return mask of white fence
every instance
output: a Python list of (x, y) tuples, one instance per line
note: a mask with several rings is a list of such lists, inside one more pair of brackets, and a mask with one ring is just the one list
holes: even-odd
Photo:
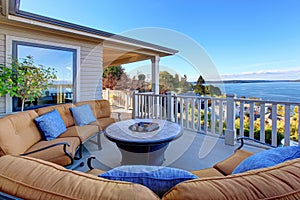
[(108, 90), (103, 90), (103, 99), (108, 99), (111, 105), (124, 108), (128, 110), (133, 108), (132, 101), (133, 92), (128, 90), (122, 91), (124, 90), (112, 90), (106, 89)]
[[(170, 93), (163, 95), (155, 95), (151, 93), (139, 93), (131, 91), (109, 90), (103, 90), (103, 98), (109, 100), (112, 105), (128, 109), (132, 109), (132, 116), (135, 118), (147, 118), (166, 119), (178, 123), (186, 129), (207, 134), (225, 138), (225, 143), (230, 145), (234, 144), (237, 136), (247, 136), (253, 139), (257, 139), (262, 142), (267, 142), (274, 146), (279, 145), (284, 136), (284, 145), (287, 146), (296, 143), (300, 144), (299, 134), (300, 136), (300, 112), (294, 114), (294, 109), (297, 108), (300, 110), (300, 103), (289, 102), (267, 101), (251, 99), (239, 99), (232, 95), (227, 95), (226, 98), (221, 98), (194, 96), (177, 95)], [(295, 142), (290, 140), (292, 131), (294, 135), (291, 136), (299, 139)], [(282, 136), (277, 132), (284, 132)]]

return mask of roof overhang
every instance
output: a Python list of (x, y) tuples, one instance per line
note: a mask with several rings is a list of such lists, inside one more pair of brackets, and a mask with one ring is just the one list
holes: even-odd
[(176, 50), (157, 45), (139, 40), (134, 39), (87, 27), (39, 15), (20, 10), (19, 8), (20, 0), (1, 0), (1, 5), (5, 5), (8, 6), (9, 1), (9, 12), (7, 15), (6, 19), (1, 19), (0, 23), (7, 23), (10, 25), (18, 26), (29, 29), (49, 32), (58, 35), (62, 35), (79, 39), (91, 41), (103, 44), (103, 67), (114, 65), (117, 65), (140, 61), (149, 59), (154, 56), (158, 56), (162, 57), (176, 54), (178, 51)]

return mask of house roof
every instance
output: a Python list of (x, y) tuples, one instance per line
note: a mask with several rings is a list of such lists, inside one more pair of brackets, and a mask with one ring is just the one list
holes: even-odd
[[(96, 36), (100, 36), (104, 40), (108, 40), (114, 42), (120, 42), (133, 45), (137, 45), (146, 49), (154, 50), (161, 54), (160, 55), (160, 56), (164, 56), (173, 55), (177, 53), (178, 53), (178, 51), (173, 49), (154, 44), (119, 35), (92, 28), (87, 27), (72, 23), (47, 17), (32, 13), (20, 10), (20, 0), (9, 0), (9, 14), (12, 15), (19, 17), (44, 23), (65, 28), (87, 33), (91, 36), (95, 35)], [(1, 0), (3, 6), (5, 4), (6, 0)]]

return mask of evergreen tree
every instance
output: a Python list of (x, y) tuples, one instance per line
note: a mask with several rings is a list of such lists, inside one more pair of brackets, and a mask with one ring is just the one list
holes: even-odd
[(205, 81), (204, 78), (200, 75), (197, 81), (195, 86), (194, 87), (194, 91), (196, 94), (205, 95), (206, 95), (206, 89), (204, 83), (205, 85)]

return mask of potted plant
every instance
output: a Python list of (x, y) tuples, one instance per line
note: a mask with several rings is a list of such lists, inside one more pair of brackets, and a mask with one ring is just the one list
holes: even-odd
[(52, 83), (55, 78), (56, 80), (56, 72), (54, 68), (46, 67), (42, 65), (36, 66), (32, 56), (28, 56), (20, 61), (16, 60), (12, 60), (12, 61), (9, 67), (3, 66), (5, 65), (0, 65), (0, 95), (8, 94), (12, 97), (16, 97), (20, 98), (22, 102), (21, 111), (25, 110), (24, 109), (25, 100), (33, 101), (42, 95), (44, 91), (48, 88), (48, 85)]

